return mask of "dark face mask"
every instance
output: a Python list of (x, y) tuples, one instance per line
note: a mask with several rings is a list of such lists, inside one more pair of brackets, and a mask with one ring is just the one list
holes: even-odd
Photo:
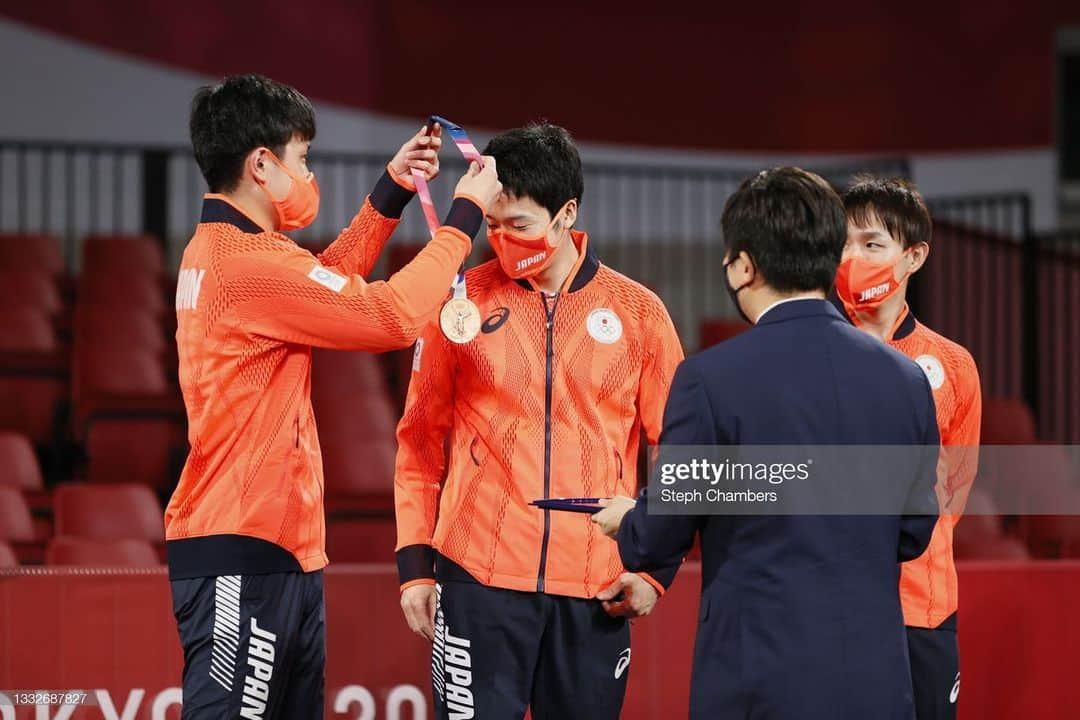
[(749, 324), (754, 325), (753, 321), (749, 318), (741, 306), (738, 300), (738, 294), (748, 286), (745, 285), (736, 289), (731, 285), (726, 272), (727, 268), (734, 260), (723, 264), (724, 274), (724, 284), (731, 300), (743, 320)]

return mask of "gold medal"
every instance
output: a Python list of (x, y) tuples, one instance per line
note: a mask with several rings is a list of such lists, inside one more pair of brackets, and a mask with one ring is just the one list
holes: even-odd
[(466, 344), (476, 337), (480, 330), (481, 324), (480, 314), (476, 305), (466, 297), (454, 297), (445, 303), (440, 313), (440, 326), (445, 336), (451, 341), (458, 344)]

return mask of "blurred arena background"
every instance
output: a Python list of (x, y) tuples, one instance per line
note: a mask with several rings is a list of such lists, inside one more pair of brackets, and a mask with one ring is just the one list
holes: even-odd
[[(459, 122), (481, 146), (493, 132), (544, 117), (567, 127), (582, 144), (587, 178), (581, 218), (604, 262), (657, 290), (668, 305), (689, 353), (742, 330), (720, 279), (719, 217), (725, 198), (745, 176), (766, 166), (795, 163), (820, 172), (840, 187), (860, 171), (910, 177), (927, 196), (936, 220), (932, 260), (915, 280), (913, 310), (927, 324), (969, 348), (979, 366), (984, 396), (983, 444), (1052, 445), (1067, 492), (1080, 494), (1071, 446), (1080, 442), (1080, 9), (1076, 2), (687, 4), (680, 6), (496, 4), (322, 0), (301, 3), (0, 2), (0, 547), (0, 628), (0, 688), (95, 690), (99, 706), (42, 714), (0, 705), (0, 718), (179, 718), (181, 660), (163, 566), (162, 509), (186, 456), (185, 426), (176, 380), (175, 265), (195, 223), (204, 187), (185, 134), (192, 91), (230, 72), (259, 72), (296, 86), (316, 103), (318, 130), (311, 161), (323, 192), (318, 222), (295, 238), (312, 249), (330, 240), (349, 219), (395, 149), (432, 112)], [(313, 393), (324, 456), (329, 519), (327, 717), (419, 719), (430, 716), (427, 646), (409, 633), (400, 615), (393, 552), (392, 483), (395, 427), (408, 379), (410, 351), (379, 356), (316, 350)], [(965, 719), (1075, 717), (1080, 626), (1080, 517), (997, 515), (983, 486), (1024, 486), (1025, 470), (983, 472), (972, 495), (981, 510), (958, 526)], [(685, 715), (699, 572), (691, 563), (653, 616), (634, 623), (634, 662), (624, 716), (632, 719)], [(374, 275), (381, 278), (407, 262), (427, 236), (414, 202)], [(444, 208), (461, 163), (450, 150), (432, 190)], [(471, 261), (491, 252), (481, 238)]]

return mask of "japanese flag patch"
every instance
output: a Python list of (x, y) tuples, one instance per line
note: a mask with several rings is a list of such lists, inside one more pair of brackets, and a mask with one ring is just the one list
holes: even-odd
[(592, 311), (587, 318), (587, 330), (594, 340), (603, 344), (613, 344), (621, 338), (623, 331), (622, 323), (619, 318), (611, 309), (601, 308)]

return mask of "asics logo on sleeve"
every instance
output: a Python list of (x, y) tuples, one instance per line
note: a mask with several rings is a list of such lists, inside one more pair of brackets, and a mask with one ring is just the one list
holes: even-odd
[(627, 648), (621, 652), (615, 668), (614, 675), (615, 679), (620, 679), (625, 672), (630, 663), (631, 655), (631, 648)]
[(508, 320), (510, 313), (509, 309), (505, 307), (499, 307), (482, 323), (481, 331), (485, 334), (489, 334), (493, 333), (503, 326), (504, 323)]
[(421, 368), (422, 356), (424, 344), (424, 339), (421, 337), (416, 340), (414, 351), (412, 366), (412, 370), (414, 373), (419, 372)]
[(955, 704), (958, 699), (960, 688), (960, 673), (957, 673), (954, 685), (950, 693), (950, 703)]

